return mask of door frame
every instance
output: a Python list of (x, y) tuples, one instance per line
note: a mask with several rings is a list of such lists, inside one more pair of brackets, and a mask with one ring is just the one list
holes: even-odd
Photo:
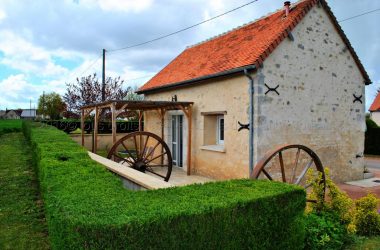
[(173, 110), (171, 111), (167, 111), (165, 115), (165, 124), (167, 124), (165, 127), (165, 132), (164, 139), (167, 144), (171, 147), (172, 141), (172, 120), (171, 120), (173, 115), (182, 115), (182, 135), (183, 133), (182, 140), (182, 152), (183, 150), (182, 157), (182, 169), (183, 171), (187, 171), (187, 157), (188, 137), (188, 119), (184, 112), (180, 110)]

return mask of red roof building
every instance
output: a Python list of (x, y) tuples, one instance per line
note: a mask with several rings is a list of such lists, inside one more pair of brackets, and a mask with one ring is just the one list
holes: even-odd
[(370, 112), (380, 112), (380, 93), (379, 91), (375, 99), (369, 109)]
[[(365, 85), (372, 83), (363, 66), (325, 0), (303, 0), (289, 6), (288, 1), (284, 9), (275, 12), (256, 21), (187, 48), (137, 91), (150, 101), (184, 101), (193, 103), (189, 109), (170, 110), (160, 109), (160, 114), (149, 112), (144, 113), (144, 129), (162, 136), (169, 146), (173, 156), (173, 163), (187, 171), (217, 179), (248, 178), (253, 172), (253, 165), (261, 159), (268, 151), (285, 144), (299, 144), (306, 145), (316, 151), (324, 166), (329, 166), (332, 178), (336, 181), (346, 181), (363, 178), (364, 158), (356, 156), (363, 154), (364, 148), (365, 114)], [(293, 176), (303, 175), (301, 166)], [(192, 158), (190, 167), (185, 160), (190, 154)], [(303, 167), (310, 160), (304, 159)], [(247, 122), (253, 130), (248, 130)], [(292, 173), (287, 171), (287, 178)]]

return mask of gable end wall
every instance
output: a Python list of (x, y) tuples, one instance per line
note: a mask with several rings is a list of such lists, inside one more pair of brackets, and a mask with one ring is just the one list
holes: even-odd
[[(257, 160), (268, 150), (279, 144), (303, 144), (312, 148), (320, 157), (325, 167), (330, 168), (332, 177), (338, 181), (343, 181), (362, 178), (364, 159), (356, 155), (362, 155), (364, 150), (365, 110), (364, 98), (365, 94), (364, 80), (352, 56), (322, 7), (314, 6), (292, 32), (295, 40), (285, 39), (265, 61), (262, 71), (265, 77), (264, 83), (271, 87), (279, 86), (278, 91), (280, 95), (270, 92), (266, 95), (267, 88), (263, 86), (258, 87), (256, 112), (255, 151)], [(357, 102), (353, 103), (353, 95), (362, 96), (363, 103)]]

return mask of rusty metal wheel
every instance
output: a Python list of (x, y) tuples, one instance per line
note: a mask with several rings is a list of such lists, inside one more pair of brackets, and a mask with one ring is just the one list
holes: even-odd
[[(306, 175), (309, 169), (313, 168), (315, 169), (314, 173), (322, 175), (321, 183), (323, 187), (323, 192), (325, 192), (326, 186), (325, 174), (323, 166), (320, 159), (314, 151), (303, 145), (283, 145), (267, 152), (255, 166), (251, 177), (254, 179), (266, 178), (272, 181), (279, 181), (299, 185), (303, 187), (308, 191), (308, 188), (310, 188), (311, 184), (306, 183)], [(316, 202), (318, 201), (308, 199), (307, 202)], [(300, 168), (301, 163), (305, 164), (303, 168)]]
[(139, 131), (137, 132), (130, 133), (119, 140), (114, 144), (108, 153), (107, 158), (124, 165), (145, 173), (160, 177), (167, 181), (169, 180), (172, 170), (172, 156), (168, 145), (158, 136), (152, 133)]

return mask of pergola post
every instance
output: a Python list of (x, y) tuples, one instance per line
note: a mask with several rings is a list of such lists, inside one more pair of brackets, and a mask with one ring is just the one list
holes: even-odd
[(81, 145), (84, 146), (84, 124), (85, 116), (85, 112), (82, 108), (81, 113)]
[(187, 117), (188, 119), (188, 139), (187, 156), (187, 175), (190, 175), (191, 173), (191, 154), (192, 134), (192, 105), (190, 105), (188, 109)]
[(94, 153), (96, 154), (97, 152), (97, 144), (98, 128), (98, 124), (99, 120), (98, 122), (99, 116), (99, 108), (97, 107), (95, 107), (95, 111), (94, 126), (94, 131), (93, 152)]
[(161, 137), (164, 141), (164, 132), (165, 120), (165, 116), (166, 110), (162, 108), (161, 109), (161, 113), (160, 111), (161, 119)]
[(187, 108), (181, 105), (180, 108), (186, 116), (187, 117), (188, 125), (188, 135), (187, 156), (187, 175), (191, 175), (191, 155), (192, 133), (192, 104), (190, 104)]
[(143, 114), (144, 112), (140, 110), (139, 111), (139, 120), (138, 118), (139, 126), (139, 131), (142, 131), (142, 122)]
[(116, 142), (116, 135), (117, 131), (116, 120), (116, 104), (114, 103), (112, 103), (111, 108), (111, 115), (112, 131), (112, 143), (115, 144)]

